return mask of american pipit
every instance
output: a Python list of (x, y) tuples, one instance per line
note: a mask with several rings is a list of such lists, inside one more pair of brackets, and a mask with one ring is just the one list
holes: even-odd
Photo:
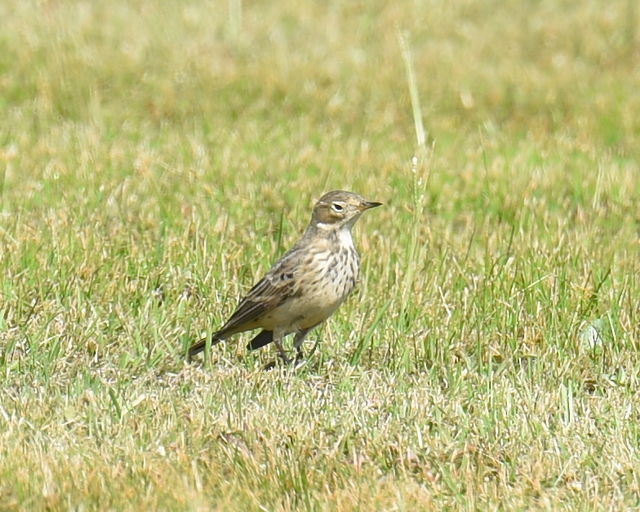
[[(382, 205), (381, 203), (369, 201), (354, 193), (339, 190), (326, 193), (315, 204), (310, 223), (300, 240), (286, 253), (248, 293), (240, 302), (235, 311), (222, 328), (210, 336), (210, 344), (214, 345), (234, 334), (259, 328), (264, 329), (246, 345), (249, 350), (254, 350), (274, 342), (283, 361), (289, 362), (281, 342), (283, 337), (291, 333), (296, 333), (294, 340), (297, 361), (303, 357), (301, 346), (308, 332), (328, 318), (339, 306), (354, 288), (359, 270), (359, 258), (352, 239), (351, 229), (364, 210)], [(189, 360), (205, 349), (209, 338), (204, 338), (191, 346), (188, 351)]]

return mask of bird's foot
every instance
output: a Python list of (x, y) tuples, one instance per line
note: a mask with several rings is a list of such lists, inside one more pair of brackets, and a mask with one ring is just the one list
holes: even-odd
[(279, 354), (279, 359), (272, 361), (264, 366), (263, 367), (264, 371), (271, 370), (280, 365), (285, 366), (289, 366), (294, 369), (298, 369), (306, 363), (302, 350), (298, 349), (296, 353), (296, 357), (292, 358), (288, 357), (285, 352)]
[(272, 361), (263, 366), (262, 370), (265, 371), (269, 371), (274, 369), (277, 365), (277, 361)]

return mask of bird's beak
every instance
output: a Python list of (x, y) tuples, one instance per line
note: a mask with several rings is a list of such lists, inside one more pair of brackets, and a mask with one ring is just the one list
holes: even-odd
[(384, 203), (379, 202), (369, 201), (362, 201), (360, 205), (360, 210), (363, 211), (368, 209), (377, 207), (382, 205)]

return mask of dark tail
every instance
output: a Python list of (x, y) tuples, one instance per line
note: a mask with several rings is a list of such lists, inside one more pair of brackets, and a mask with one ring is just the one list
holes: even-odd
[(247, 350), (255, 350), (260, 348), (272, 342), (273, 340), (273, 331), (263, 330), (256, 336), (247, 344)]
[(211, 342), (210, 345), (213, 346), (217, 344), (224, 339), (217, 334), (219, 333), (215, 333), (209, 338), (207, 337), (200, 340), (189, 347), (188, 352), (187, 360), (190, 362), (193, 358), (195, 356), (204, 350), (210, 338)]

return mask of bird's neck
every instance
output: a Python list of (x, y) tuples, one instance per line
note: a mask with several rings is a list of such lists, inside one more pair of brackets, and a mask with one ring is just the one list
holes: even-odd
[(304, 236), (307, 237), (323, 236), (339, 245), (353, 247), (353, 240), (351, 230), (353, 224), (350, 223), (338, 225), (319, 222), (309, 226)]

